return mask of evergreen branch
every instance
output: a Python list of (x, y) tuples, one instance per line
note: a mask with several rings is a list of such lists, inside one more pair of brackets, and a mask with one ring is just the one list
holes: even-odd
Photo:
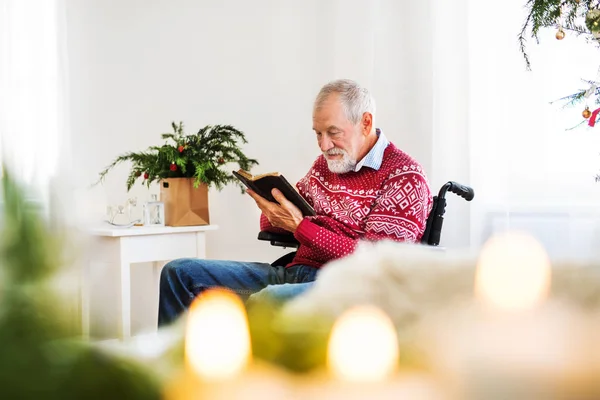
[(146, 152), (136, 153), (132, 152), (128, 152), (123, 155), (119, 156), (110, 164), (106, 168), (100, 172), (100, 179), (92, 185), (94, 186), (99, 183), (103, 182), (108, 172), (118, 165), (129, 160), (135, 164), (144, 164), (152, 160), (154, 156), (153, 154)]
[(566, 131), (570, 131), (575, 129), (579, 127), (587, 122), (587, 120), (582, 120), (581, 122), (574, 126), (570, 128), (565, 129)]
[(559, 102), (566, 101), (565, 105), (564, 103), (562, 107), (563, 108), (567, 108), (565, 107), (573, 106), (578, 103), (583, 99), (585, 94), (587, 90), (582, 90), (580, 91), (575, 93), (567, 96), (562, 97), (554, 101), (550, 102), (550, 104), (554, 104), (555, 102)]
[(577, 25), (566, 25), (561, 27), (563, 30), (568, 31), (574, 32), (578, 35), (577, 36), (590, 34), (589, 33), (589, 31), (585, 28), (581, 26)]
[(178, 126), (175, 122), (171, 122), (173, 123), (171, 124), (175, 134), (178, 136), (182, 136), (183, 134), (184, 129), (183, 124), (181, 121)]
[(132, 169), (129, 174), (126, 181), (127, 189), (127, 191), (131, 190), (134, 184), (136, 179), (139, 175), (138, 174), (137, 176), (138, 172), (136, 169)]
[(161, 135), (161, 138), (165, 140), (172, 139), (173, 141), (177, 141), (176, 135), (172, 133), (165, 133)]
[(568, 12), (567, 15), (565, 22), (565, 25), (571, 27), (575, 24), (575, 19), (577, 18), (577, 14), (578, 8), (576, 7), (571, 7)]
[[(573, 0), (528, 0), (524, 6), (528, 11), (525, 20), (518, 35), (519, 48), (525, 60), (526, 66), (526, 70), (531, 71), (531, 63), (526, 50), (526, 37), (529, 36), (533, 38), (539, 43), (539, 33), (542, 28), (547, 27), (560, 27), (564, 30), (574, 31), (577, 35), (590, 34), (589, 30), (576, 23), (577, 19), (581, 17), (585, 18), (587, 10), (594, 9), (590, 0), (583, 2), (577, 3)], [(561, 17), (564, 19), (560, 22)]]
[[(518, 36), (518, 39), (521, 51), (525, 60), (526, 66), (526, 70), (531, 71), (531, 66), (529, 58), (526, 52), (526, 42), (525, 35), (530, 22), (532, 18), (532, 13), (530, 12), (527, 17), (525, 23), (524, 23)], [(528, 0), (526, 6), (532, 3), (534, 0)]]
[[(199, 130), (196, 135), (185, 135), (182, 121), (177, 125), (174, 121), (171, 125), (174, 133), (164, 133), (160, 136), (168, 142), (159, 146), (150, 146), (146, 151), (137, 153), (130, 152), (118, 157), (106, 168), (101, 172), (99, 182), (101, 182), (109, 171), (121, 162), (129, 161), (133, 164), (126, 182), (128, 192), (138, 177), (144, 176), (144, 183), (149, 187), (151, 183), (167, 178), (194, 178), (194, 186), (197, 187), (201, 184), (216, 187), (219, 191), (227, 184), (239, 182), (227, 171), (223, 170), (223, 164), (235, 162), (242, 168), (249, 171), (251, 167), (258, 164), (257, 160), (248, 158), (239, 147), (247, 142), (245, 134), (231, 125), (207, 125)], [(178, 167), (171, 171), (173, 163)]]

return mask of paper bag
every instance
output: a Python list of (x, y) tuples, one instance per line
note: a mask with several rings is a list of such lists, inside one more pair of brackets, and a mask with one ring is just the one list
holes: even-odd
[(169, 178), (161, 180), (160, 185), (160, 196), (161, 200), (164, 204), (165, 220), (165, 225), (170, 226), (182, 226), (205, 225), (209, 225), (208, 187), (202, 183), (197, 189), (193, 185), (194, 178)]

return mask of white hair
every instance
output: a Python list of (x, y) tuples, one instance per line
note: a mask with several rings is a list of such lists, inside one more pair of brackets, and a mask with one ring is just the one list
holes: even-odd
[(315, 103), (315, 109), (318, 109), (327, 98), (332, 94), (338, 94), (342, 107), (348, 120), (355, 124), (360, 122), (364, 113), (368, 112), (372, 114), (374, 119), (376, 110), (375, 101), (367, 89), (360, 86), (357, 82), (347, 79), (339, 79), (330, 82), (323, 86), (317, 96)]

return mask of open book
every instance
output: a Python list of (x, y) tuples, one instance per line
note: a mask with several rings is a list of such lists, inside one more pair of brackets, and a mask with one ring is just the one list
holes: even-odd
[(276, 172), (263, 174), (254, 176), (241, 169), (237, 171), (233, 171), (233, 175), (243, 182), (246, 187), (252, 190), (262, 197), (272, 202), (278, 203), (271, 194), (272, 189), (276, 188), (291, 202), (302, 211), (304, 216), (313, 216), (317, 214), (310, 205), (283, 176)]

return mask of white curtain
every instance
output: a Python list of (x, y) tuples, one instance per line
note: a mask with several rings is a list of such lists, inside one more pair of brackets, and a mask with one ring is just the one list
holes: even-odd
[(64, 7), (61, 0), (0, 0), (0, 106), (1, 160), (15, 176), (36, 190), (43, 200), (48, 200), (51, 181), (55, 178), (62, 160), (67, 159), (67, 152), (64, 145), (67, 141), (66, 110), (66, 74), (64, 52)]
[[(565, 109), (551, 102), (587, 86), (582, 80), (595, 80), (600, 61), (600, 53), (595, 46), (569, 32), (564, 40), (558, 41), (552, 28), (542, 31), (540, 45), (530, 38), (526, 44), (533, 70), (528, 72), (516, 38), (526, 17), (525, 0), (509, 0), (498, 2), (470, 0), (468, 33), (469, 49), (469, 117), (470, 179), (477, 192), (471, 211), (471, 245), (478, 246), (494, 232), (509, 229), (525, 230), (539, 237), (554, 258), (587, 258), (597, 256), (600, 207), (600, 184), (593, 179), (600, 169), (600, 128), (589, 128), (585, 125), (573, 130), (567, 130), (581, 122), (584, 103)], [(590, 108), (595, 108), (591, 97)]]

